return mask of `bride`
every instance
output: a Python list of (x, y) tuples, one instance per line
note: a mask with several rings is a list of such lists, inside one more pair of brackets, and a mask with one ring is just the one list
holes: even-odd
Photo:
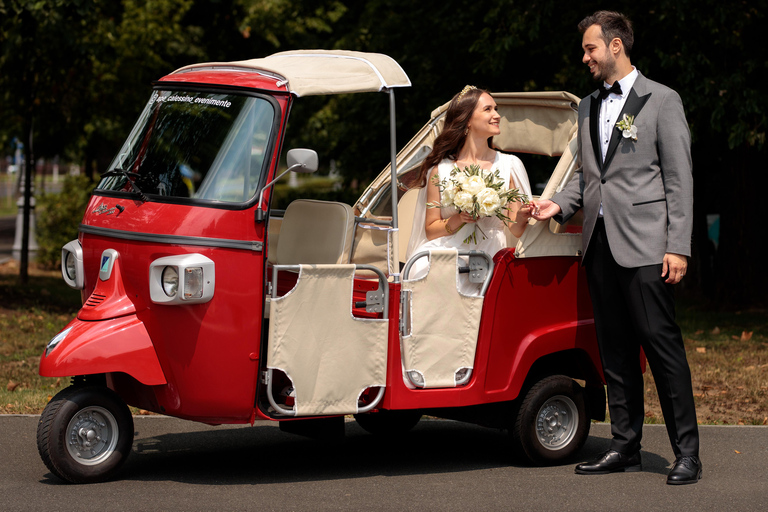
[[(446, 112), (444, 129), (435, 141), (433, 149), (422, 164), (419, 177), (420, 189), (414, 217), (414, 226), (407, 249), (406, 262), (412, 255), (425, 250), (439, 248), (455, 248), (459, 250), (482, 250), (492, 257), (506, 245), (505, 223), (514, 237), (521, 237), (531, 216), (531, 208), (517, 201), (508, 203), (506, 213), (512, 222), (506, 222), (494, 217), (481, 217), (475, 220), (471, 214), (459, 211), (453, 207), (429, 208), (429, 204), (438, 205), (441, 199), (440, 191), (434, 180), (444, 180), (456, 165), (461, 169), (475, 165), (485, 170), (497, 170), (508, 188), (516, 188), (530, 199), (531, 191), (526, 171), (520, 159), (513, 155), (499, 153), (489, 146), (489, 138), (500, 133), (499, 123), (500, 119), (495, 101), (488, 92), (468, 85), (452, 99)], [(427, 258), (420, 258), (412, 267), (408, 280), (417, 279), (425, 275), (428, 267)], [(466, 274), (462, 274), (459, 283), (459, 290), (466, 295), (477, 295), (479, 286), (468, 282)], [(464, 241), (475, 232), (477, 243)]]

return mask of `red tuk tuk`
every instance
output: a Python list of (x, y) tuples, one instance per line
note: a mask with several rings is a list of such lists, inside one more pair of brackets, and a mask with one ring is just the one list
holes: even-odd
[[(319, 50), (285, 52), (252, 61), (192, 64), (160, 79), (131, 133), (95, 189), (75, 239), (62, 249), (62, 277), (82, 293), (83, 305), (76, 318), (48, 343), (39, 363), (41, 376), (72, 376), (72, 384), (53, 398), (41, 416), (36, 437), (41, 458), (53, 474), (73, 484), (110, 479), (131, 451), (134, 425), (128, 406), (210, 424), (251, 424), (256, 420), (277, 420), (285, 431), (330, 427), (343, 430), (345, 416), (352, 415), (365, 430), (379, 434), (405, 432), (425, 414), (509, 429), (516, 453), (539, 465), (566, 459), (584, 444), (592, 418), (604, 419), (605, 396), (588, 292), (580, 264), (580, 227), (536, 222), (492, 259), (483, 253), (436, 252), (413, 256), (430, 258), (430, 272), (426, 279), (409, 279), (410, 262), (402, 260), (414, 211), (409, 178), (429, 151), (447, 106), (436, 109), (427, 125), (396, 156), (394, 89), (411, 85), (397, 62), (381, 54)], [(318, 166), (317, 152), (302, 149), (287, 151), (288, 170), (278, 173), (290, 107), (302, 96), (383, 91), (390, 95), (390, 164), (355, 204), (296, 199), (283, 212), (272, 209), (272, 184), (286, 172), (313, 172)], [(570, 179), (574, 166), (577, 98), (565, 92), (495, 94), (502, 117), (501, 134), (492, 141), (499, 150), (559, 157), (541, 197), (549, 197)], [(456, 290), (456, 272), (466, 272), (483, 287), (482, 296), (465, 297)]]

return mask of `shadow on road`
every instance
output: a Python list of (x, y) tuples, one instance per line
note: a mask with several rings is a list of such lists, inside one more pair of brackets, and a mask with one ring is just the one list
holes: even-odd
[[(143, 436), (139, 424), (131, 455), (120, 473), (119, 480), (150, 481), (170, 481), (191, 484), (214, 485), (246, 485), (365, 478), (377, 476), (412, 476), (527, 466), (512, 456), (510, 442), (506, 432), (447, 421), (423, 421), (407, 435), (396, 439), (385, 439), (368, 434), (354, 423), (347, 423), (345, 438), (325, 441), (302, 438), (282, 432), (274, 426), (224, 427), (203, 431)], [(583, 449), (576, 457), (560, 465), (571, 465), (605, 451), (610, 443), (607, 439), (591, 436)], [(644, 471), (666, 474), (669, 461), (657, 455), (644, 453)], [(57, 485), (63, 482), (48, 473), (42, 483)]]

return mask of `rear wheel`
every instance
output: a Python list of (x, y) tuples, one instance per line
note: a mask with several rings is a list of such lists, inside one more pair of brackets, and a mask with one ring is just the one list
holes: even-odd
[(421, 420), (422, 412), (406, 410), (383, 410), (378, 412), (354, 415), (355, 420), (362, 428), (368, 432), (376, 435), (391, 436), (401, 435), (411, 430)]
[(531, 462), (538, 465), (552, 464), (568, 458), (582, 447), (588, 436), (590, 425), (587, 415), (582, 387), (570, 378), (562, 375), (546, 377), (537, 383), (527, 392), (519, 409), (512, 429), (513, 445), (516, 453), (526, 458)]
[(42, 414), (37, 428), (37, 445), (41, 458), (51, 472), (60, 478), (72, 483), (89, 483), (102, 481), (111, 477), (124, 462), (131, 450), (133, 438), (133, 420), (126, 404), (111, 389), (99, 387), (82, 387), (72, 386), (61, 391), (49, 402)]

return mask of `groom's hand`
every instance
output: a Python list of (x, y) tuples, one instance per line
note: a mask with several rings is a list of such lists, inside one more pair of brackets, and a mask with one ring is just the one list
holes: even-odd
[(685, 256), (672, 253), (666, 253), (663, 260), (662, 273), (661, 277), (666, 277), (665, 283), (676, 284), (681, 281), (687, 270), (687, 257)]
[(533, 201), (532, 217), (539, 221), (547, 220), (560, 213), (561, 209), (558, 204), (550, 200)]

